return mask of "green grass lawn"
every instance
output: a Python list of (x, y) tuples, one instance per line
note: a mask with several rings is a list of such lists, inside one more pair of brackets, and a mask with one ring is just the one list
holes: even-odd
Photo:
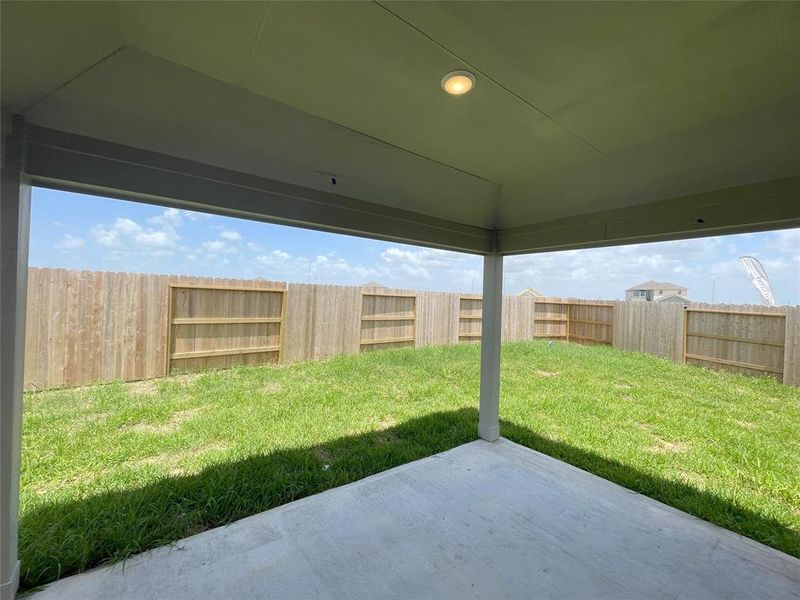
[[(115, 383), (77, 389), (26, 394), (23, 431), (20, 544), (24, 589), (195, 533), (476, 439), (479, 345), (441, 348), (391, 350), (280, 367), (249, 367), (128, 384)], [(680, 366), (652, 356), (619, 352), (609, 348), (537, 341), (503, 345), (501, 432), (507, 438), (561, 459), (800, 558), (800, 390), (773, 381)]]

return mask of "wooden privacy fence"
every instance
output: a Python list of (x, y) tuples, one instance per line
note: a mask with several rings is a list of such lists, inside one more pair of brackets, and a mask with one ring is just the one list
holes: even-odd
[(280, 361), (283, 344), (283, 325), (286, 303), (284, 289), (276, 289), (170, 284), (168, 298), (167, 346), (165, 371), (228, 367), (234, 364), (252, 364)]
[(568, 338), (569, 334), (569, 327), (568, 304), (562, 301), (550, 300), (537, 300), (534, 305), (534, 337), (557, 338)]
[(685, 363), (736, 370), (749, 374), (772, 374), (782, 380), (784, 375), (786, 315), (772, 312), (735, 312), (711, 309), (687, 308), (684, 312), (684, 332), (683, 355)]
[(569, 301), (545, 299), (536, 301), (534, 320), (535, 326), (534, 337), (561, 338), (567, 341), (575, 341), (611, 345), (613, 328), (613, 303), (599, 303), (581, 300), (571, 300)]
[(614, 302), (612, 322), (613, 320), (612, 345), (616, 348), (627, 351), (636, 351), (665, 357), (676, 362), (683, 362), (683, 345), (684, 309), (682, 305), (674, 303), (657, 303), (641, 301)]
[(482, 298), (479, 296), (462, 296), (459, 300), (459, 309), (458, 342), (476, 342), (481, 340)]
[[(29, 268), (25, 362), (25, 389), (45, 389), (119, 379), (129, 381), (163, 376), (166, 372), (168, 354), (176, 351), (168, 347), (169, 301), (169, 285), (196, 285), (222, 287), (286, 289), (286, 283), (251, 280), (64, 270)], [(185, 313), (174, 317), (191, 317)]]
[(567, 303), (567, 340), (608, 345), (613, 345), (613, 311), (614, 305), (610, 303), (581, 302)]
[(404, 292), (373, 292), (363, 291), (362, 295), (360, 337), (360, 350), (383, 348), (411, 346), (415, 345), (416, 315), (416, 294)]
[[(324, 285), (288, 284), (268, 281), (77, 271), (31, 268), (29, 277), (25, 370), (26, 389), (45, 389), (119, 379), (128, 381), (162, 376), (169, 372), (245, 364), (315, 360), (385, 348), (457, 344), (480, 341), (482, 301), (479, 295)], [(505, 296), (502, 302), (502, 337), (504, 341), (544, 338), (611, 345), (622, 350), (652, 353), (680, 362), (774, 377), (800, 386), (800, 308), (697, 307), (636, 301), (628, 302)]]

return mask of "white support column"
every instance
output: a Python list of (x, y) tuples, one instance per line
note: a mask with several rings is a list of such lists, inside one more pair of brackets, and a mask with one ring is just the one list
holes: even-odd
[(479, 435), (483, 440), (494, 441), (499, 438), (500, 359), (501, 349), (502, 284), (503, 280), (503, 255), (492, 254), (484, 256), (481, 350), (480, 396)]
[[(30, 208), (30, 188), (22, 174), (23, 147), (19, 122), (13, 124), (3, 119), (2, 186), (0, 190), (0, 600), (11, 600), (15, 597), (19, 581), (18, 542), (18, 520), (23, 374)], [(7, 135), (14, 126), (17, 130), (14, 136)]]

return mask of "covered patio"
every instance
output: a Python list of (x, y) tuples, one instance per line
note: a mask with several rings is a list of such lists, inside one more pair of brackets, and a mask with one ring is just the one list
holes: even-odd
[(437, 598), (446, 599), (479, 598), (797, 598), (800, 585), (799, 560), (690, 516), (552, 458), (502, 439), (492, 443), (480, 440), (260, 514), (107, 567), (58, 581), (33, 596), (38, 600), (122, 598), (154, 599), (183, 597), (200, 598)]
[[(0, 327), (0, 585), (3, 600), (14, 597), (18, 587), (17, 532), (30, 186), (40, 186), (478, 254), (484, 256), (479, 441), (237, 522), (128, 561), (54, 583), (40, 597), (520, 597), (799, 597), (800, 562), (500, 438), (500, 353), (503, 256), (515, 254), (800, 227), (800, 4), (708, 4), (278, 3), (2, 2), (2, 163)], [(452, 75), (472, 90), (454, 95)]]

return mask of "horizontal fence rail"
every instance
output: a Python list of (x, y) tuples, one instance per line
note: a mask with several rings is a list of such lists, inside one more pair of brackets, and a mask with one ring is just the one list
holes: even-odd
[[(416, 347), (481, 342), (482, 302), (480, 295), (367, 287), (298, 284), (265, 281), (30, 268), (29, 277), (25, 367), (25, 386), (30, 390), (82, 385), (111, 380), (133, 381), (163, 376), (169, 372), (273, 362), (288, 363), (396, 347)], [(682, 363), (776, 378), (788, 384), (800, 385), (800, 307), (684, 306), (676, 304), (507, 296), (503, 298), (502, 339), (506, 341), (541, 338), (582, 343), (610, 345), (621, 350), (651, 353)]]

